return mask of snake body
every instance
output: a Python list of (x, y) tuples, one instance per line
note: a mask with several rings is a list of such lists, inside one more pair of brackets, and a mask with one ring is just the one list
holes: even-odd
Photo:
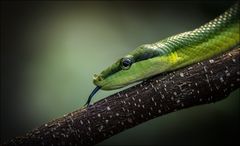
[(189, 65), (212, 57), (219, 54), (227, 51), (240, 43), (239, 36), (239, 22), (240, 12), (239, 3), (236, 3), (230, 8), (221, 15), (213, 20), (198, 28), (194, 30), (175, 35), (167, 38), (158, 42), (151, 44), (145, 44), (138, 47), (125, 56), (116, 61), (116, 62), (106, 69), (102, 71), (99, 75), (94, 75), (93, 83), (97, 86), (91, 94), (88, 99), (87, 104), (89, 104), (92, 97), (99, 89), (107, 90), (111, 90), (120, 88), (126, 86), (130, 84), (153, 76), (161, 73), (175, 70), (179, 68), (184, 67)]

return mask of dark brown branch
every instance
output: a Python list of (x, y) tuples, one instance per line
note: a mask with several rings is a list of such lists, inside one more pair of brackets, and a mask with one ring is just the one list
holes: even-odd
[(130, 128), (154, 118), (168, 113), (192, 106), (214, 102), (222, 99), (228, 96), (230, 92), (240, 87), (240, 72), (239, 68), (240, 58), (240, 47), (218, 57), (193, 65), (189, 67), (172, 72), (165, 75), (159, 75), (151, 79), (140, 84), (110, 96), (97, 102), (88, 108), (80, 109), (60, 118), (43, 125), (36, 129), (30, 132), (24, 136), (15, 138), (4, 144), (6, 145), (59, 145), (79, 145), (84, 144), (93, 145), (102, 141), (126, 129)]

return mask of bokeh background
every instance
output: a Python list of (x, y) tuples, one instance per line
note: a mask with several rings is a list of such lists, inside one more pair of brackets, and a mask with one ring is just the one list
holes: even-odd
[[(94, 87), (92, 80), (92, 75), (99, 72), (119, 58), (138, 46), (145, 43), (152, 43), (169, 36), (196, 28), (214, 18), (223, 12), (235, 2), (233, 1), (209, 2), (194, 2), (188, 1), (182, 2), (172, 1), (152, 2), (120, 1), (115, 2), (107, 1), (99, 1), (65, 2), (1, 2), (1, 124), (1, 143), (17, 135), (21, 135), (34, 128), (51, 120), (62, 116), (83, 106), (89, 94)], [(169, 114), (152, 120), (125, 131), (104, 141), (98, 145), (126, 145), (181, 144), (227, 144), (239, 141), (240, 104), (239, 89), (223, 100), (212, 104), (198, 106)], [(101, 91), (94, 97), (93, 102), (99, 100), (117, 91)]]

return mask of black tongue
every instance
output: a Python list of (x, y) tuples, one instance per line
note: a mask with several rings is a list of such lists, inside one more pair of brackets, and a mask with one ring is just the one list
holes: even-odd
[(100, 86), (96, 86), (96, 87), (91, 93), (89, 96), (87, 101), (85, 105), (84, 106), (86, 106), (87, 105), (88, 107), (90, 103), (93, 96), (97, 93), (100, 88), (101, 90), (101, 87)]

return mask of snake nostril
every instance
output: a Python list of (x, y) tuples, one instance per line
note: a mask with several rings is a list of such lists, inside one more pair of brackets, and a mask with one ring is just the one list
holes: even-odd
[(98, 80), (101, 81), (103, 80), (102, 76), (98, 76)]
[(103, 79), (101, 75), (94, 74), (93, 79), (95, 81), (102, 81)]

